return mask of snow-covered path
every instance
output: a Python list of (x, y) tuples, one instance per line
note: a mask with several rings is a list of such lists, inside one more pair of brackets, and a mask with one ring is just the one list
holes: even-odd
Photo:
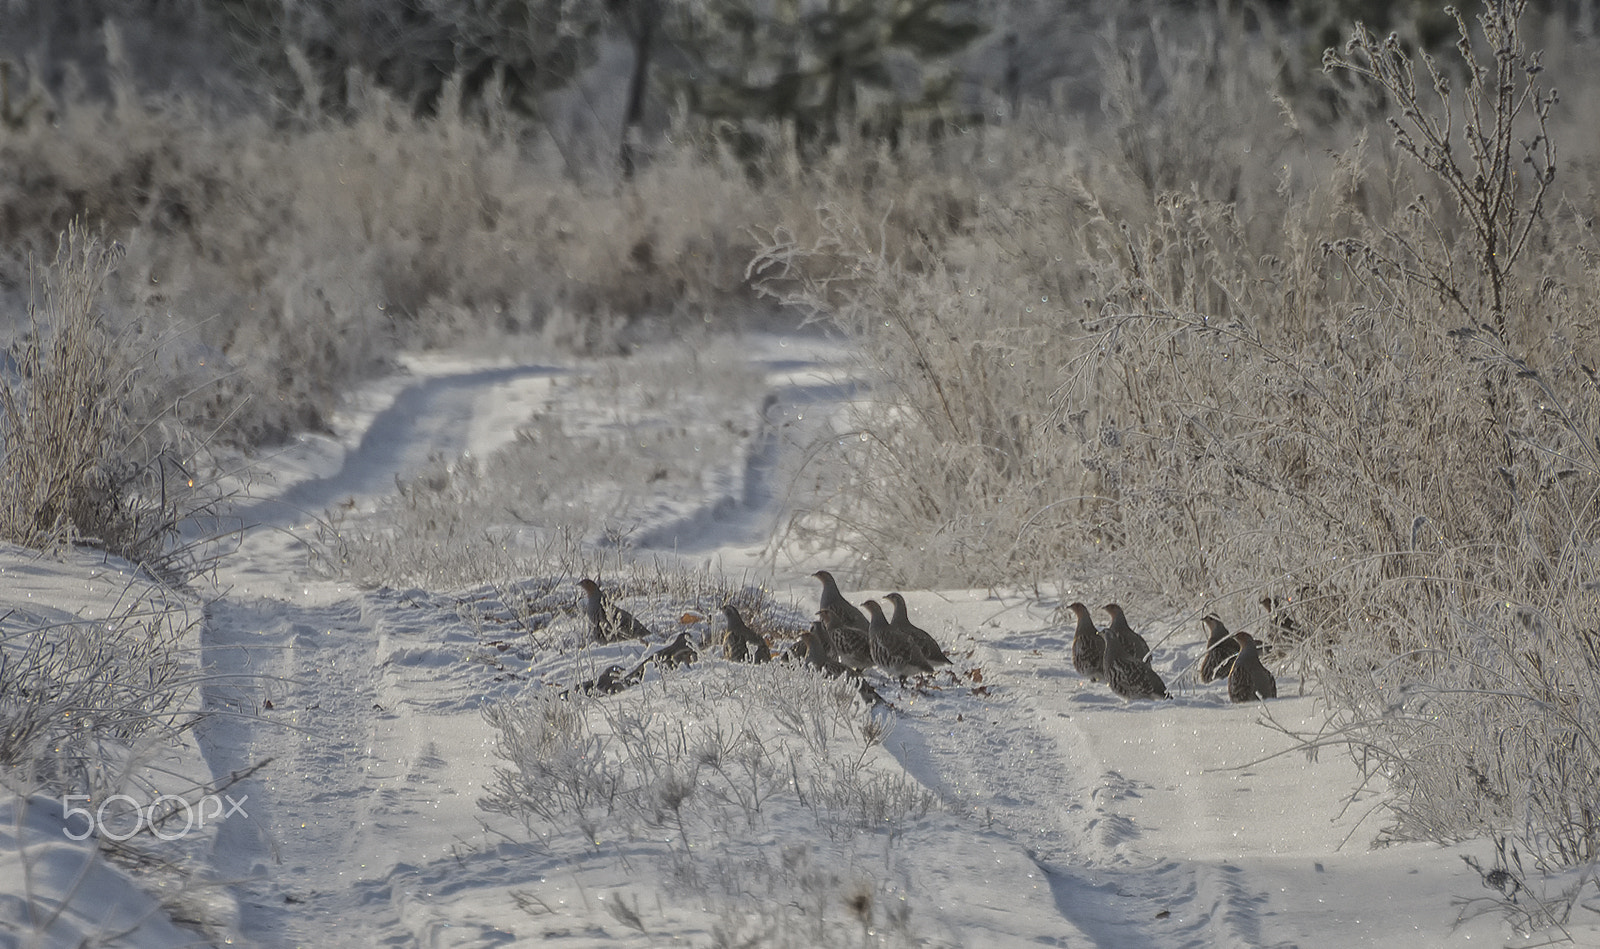
[[(300, 546), (312, 536), (316, 507), (348, 503), (361, 510), (437, 452), (488, 454), (569, 367), (462, 365), (387, 382), (336, 438), (311, 439), (279, 465), (278, 500), (258, 501), (241, 554), (226, 562), (203, 636), (213, 717), (200, 735), (213, 774), (273, 761), (241, 785), (252, 801), (249, 819), (227, 822), (214, 844), (217, 873), (237, 883), (242, 941), (264, 945), (496, 945), (532, 939), (570, 945), (715, 945), (727, 912), (693, 896), (681, 858), (646, 840), (576, 856), (483, 813), (476, 805), (501, 762), (480, 709), (489, 701), (524, 701), (630, 655), (625, 649), (536, 652), (523, 635), (526, 615), (576, 627), (574, 590), (541, 584), (461, 590), (363, 590), (307, 572)], [(1192, 615), (1135, 618), (1155, 642), (1177, 627), (1159, 666), (1180, 695), (1173, 703), (1127, 705), (1071, 671), (1070, 630), (1054, 622), (1054, 604), (981, 592), (908, 593), (913, 615), (957, 654), (962, 679), (922, 693), (881, 685), (897, 707), (884, 749), (941, 804), (903, 828), (810, 847), (839, 872), (887, 879), (906, 902), (911, 943), (982, 946), (1365, 946), (1392, 943), (1402, 929), (1413, 947), (1453, 946), (1505, 932), (1496, 918), (1454, 929), (1453, 896), (1472, 895), (1479, 882), (1452, 849), (1414, 846), (1367, 852), (1375, 826), (1357, 826), (1371, 802), (1343, 808), (1357, 772), (1343, 755), (1268, 757), (1288, 742), (1256, 721), (1263, 710), (1230, 706), (1218, 686), (1196, 688), (1182, 674), (1198, 655), (1199, 624)], [(767, 359), (768, 392), (749, 412), (761, 422), (736, 478), (716, 483), (700, 507), (656, 520), (634, 536), (638, 544), (762, 577), (806, 616), (816, 594), (808, 563), (777, 572), (761, 556), (783, 501), (773, 477), (792, 439), (783, 426), (849, 396), (852, 387), (805, 356)], [(728, 852), (788, 851), (805, 829), (777, 824), (727, 841)], [(1278, 721), (1297, 729), (1319, 720), (1314, 698), (1289, 698), (1268, 707)], [(682, 672), (678, 681), (711, 683), (724, 673), (713, 660)], [(858, 944), (889, 944), (895, 929), (864, 930)], [(637, 927), (614, 906), (631, 894)], [(857, 602), (883, 590), (846, 591)]]
[[(487, 453), (509, 438), (552, 378), (568, 374), (566, 368), (538, 365), (477, 367), (434, 363), (429, 372), (387, 380), (376, 388), (390, 399), (380, 410), (345, 415), (346, 419), (365, 423), (337, 439), (303, 439), (302, 445), (319, 441), (341, 443), (336, 470), (303, 471), (304, 477), (236, 512), (245, 523), (266, 526), (290, 526), (350, 499), (369, 499), (393, 493), (396, 475), (414, 475), (434, 454), (452, 458), (468, 452)], [(393, 392), (394, 384), (403, 382), (405, 386)]]
[[(1498, 928), (1486, 920), (1451, 933), (1457, 914), (1451, 900), (1480, 887), (1475, 875), (1447, 848), (1416, 846), (1371, 854), (1357, 824), (1374, 802), (1343, 806), (1359, 775), (1346, 756), (1326, 753), (1313, 763), (1297, 752), (1253, 763), (1283, 751), (1290, 742), (1257, 723), (1263, 709), (1231, 706), (1219, 686), (1197, 687), (1179, 674), (1199, 659), (1199, 638), (1168, 657), (1162, 671), (1181, 690), (1174, 702), (1129, 704), (1080, 679), (1070, 665), (1071, 629), (1052, 626), (1049, 611), (1022, 598), (923, 593), (909, 604), (970, 635), (957, 639), (989, 686), (984, 697), (935, 695), (910, 703), (890, 743), (909, 771), (938, 792), (970, 826), (1014, 849), (994, 862), (1029, 857), (1048, 888), (1058, 917), (1033, 921), (1065, 938), (1055, 942), (1012, 925), (972, 944), (1019, 944), (1026, 939), (1061, 945), (1194, 947), (1231, 946), (1371, 946), (1391, 943), (1398, 918), (1416, 946), (1459, 945)], [(1320, 714), (1312, 698), (1286, 698), (1269, 706), (1277, 720), (1298, 731), (1312, 728)], [(1025, 872), (1014, 872), (1002, 887), (1014, 895)], [(1371, 876), (1374, 865), (1385, 866), (1384, 877)]]

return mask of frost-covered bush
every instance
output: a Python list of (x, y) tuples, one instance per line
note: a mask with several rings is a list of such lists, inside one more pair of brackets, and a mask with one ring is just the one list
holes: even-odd
[(500, 736), (499, 755), (507, 761), (481, 803), (486, 810), (518, 816), (536, 826), (541, 836), (577, 828), (598, 845), (601, 821), (611, 842), (649, 835), (651, 829), (668, 828), (685, 851), (722, 832), (730, 820), (751, 828), (804, 815), (806, 822), (829, 835), (850, 835), (859, 830), (893, 831), (926, 814), (935, 801), (881, 749), (891, 723), (864, 710), (855, 684), (848, 678), (829, 679), (808, 665), (777, 662), (756, 666), (720, 663), (652, 680), (614, 696), (544, 693), (529, 701), (489, 706), (484, 714)]
[[(498, 735), (498, 752), (505, 762), (479, 806), (523, 821), (541, 849), (562, 860), (611, 858), (658, 861), (665, 869), (669, 893), (704, 905), (717, 916), (712, 945), (918, 945), (911, 908), (917, 903), (902, 889), (906, 857), (888, 842), (912, 830), (936, 805), (933, 796), (902, 769), (885, 748), (893, 720), (866, 707), (849, 678), (830, 679), (806, 664), (776, 661), (756, 666), (705, 659), (692, 667), (649, 674), (643, 683), (611, 696), (542, 692), (535, 698), (487, 707), (485, 716)], [(641, 908), (613, 894), (606, 907), (621, 921), (642, 929)]]
[[(568, 160), (544, 131), (493, 98), (473, 100), (458, 82), (444, 85), (437, 108), (424, 116), (354, 74), (345, 109), (286, 112), (264, 101), (253, 110), (202, 98), (142, 93), (128, 77), (135, 72), (112, 28), (106, 35), (110, 100), (68, 90), (50, 102), (51, 122), (29, 117), (0, 135), (0, 274), (22, 285), (25, 254), (47, 255), (70, 220), (81, 218), (127, 247), (127, 260), (107, 289), (134, 316), (171, 327), (170, 371), (187, 382), (176, 415), (229, 442), (249, 445), (280, 440), (296, 431), (327, 429), (339, 398), (352, 384), (391, 367), (396, 351), (526, 334), (558, 352), (612, 354), (688, 327), (737, 328), (762, 311), (745, 273), (763, 222), (797, 218), (826, 189), (853, 211), (892, 223), (897, 247), (945, 231), (976, 203), (961, 162), (922, 142), (892, 154), (870, 141), (850, 140), (805, 167), (779, 147), (752, 173), (711, 134), (684, 128), (621, 188), (615, 169)], [(18, 66), (14, 82), (33, 82)]]
[(105, 620), (46, 623), (26, 614), (13, 613), (0, 623), (0, 764), (18, 785), (40, 786), (98, 794), (121, 789), (130, 749), (142, 742), (170, 740), (191, 722), (197, 680), (189, 657), (198, 617), (191, 617), (181, 600), (130, 590), (126, 603)]
[(207, 567), (205, 544), (184, 541), (178, 534), (188, 519), (213, 509), (218, 493), (206, 482), (211, 474), (200, 442), (173, 420), (157, 354), (163, 342), (150, 339), (147, 328), (105, 309), (105, 283), (121, 261), (122, 250), (75, 225), (65, 232), (53, 264), (39, 275), (38, 298), (29, 307), (29, 330), (10, 348), (10, 369), (0, 374), (0, 537), (31, 548), (48, 549), (70, 543), (90, 543), (169, 576), (186, 576)]

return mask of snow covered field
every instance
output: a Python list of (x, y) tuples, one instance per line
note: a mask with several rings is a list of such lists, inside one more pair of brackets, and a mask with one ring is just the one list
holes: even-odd
[[(1280, 674), (1280, 700), (1251, 707), (1229, 705), (1224, 684), (1194, 678), (1204, 636), (1198, 614), (1182, 605), (1124, 602), (1134, 626), (1151, 641), (1174, 701), (1126, 703), (1072, 671), (1070, 589), (1040, 599), (1020, 591), (905, 590), (913, 619), (942, 641), (957, 663), (917, 689), (873, 679), (891, 708), (867, 709), (850, 687), (793, 664), (733, 666), (708, 647), (692, 667), (648, 668), (641, 684), (615, 695), (559, 694), (614, 663), (628, 666), (686, 626), (696, 639), (720, 635), (723, 596), (746, 596), (779, 648), (816, 610), (815, 569), (834, 569), (855, 603), (889, 590), (850, 576), (848, 560), (767, 548), (782, 519), (788, 457), (855, 387), (826, 364), (826, 343), (760, 336), (746, 343), (755, 382), (685, 419), (644, 403), (617, 410), (634, 365), (429, 359), (363, 393), (328, 436), (310, 436), (266, 461), (242, 517), (255, 526), (186, 609), (204, 612), (191, 644), (207, 674), (198, 699), (209, 713), (185, 747), (159, 749), (129, 767), (208, 786), (267, 762), (224, 790), (242, 809), (195, 831), (187, 851), (211, 882), (174, 897), (133, 887), (128, 874), (67, 837), (60, 801), (13, 799), (0, 808), (0, 945), (489, 945), (1303, 947), (1537, 945), (1553, 934), (1522, 936), (1476, 901), (1495, 895), (1461, 856), (1490, 863), (1491, 845), (1369, 847), (1384, 821), (1380, 788), (1353, 794), (1360, 774), (1340, 747), (1308, 759), (1283, 732), (1317, 731), (1325, 719), (1314, 688)], [(449, 586), (361, 586), (328, 569), (324, 509), (348, 532), (381, 530), (396, 483), (448, 458), (492, 459), (533, 413), (556, 414), (569, 431), (612, 433), (652, 451), (645, 432), (709, 446), (715, 428), (735, 450), (704, 451), (695, 477), (662, 476), (658, 495), (611, 491), (600, 467), (573, 522), (594, 526), (624, 512), (632, 566), (613, 550), (563, 570)], [(9, 548), (0, 552), (8, 634), (25, 618), (103, 616), (145, 580), (88, 552), (57, 561)], [(658, 631), (654, 642), (588, 646), (575, 582), (581, 567), (603, 567), (619, 601)], [(508, 513), (500, 544), (548, 550), (548, 527)], [(1568, 926), (1575, 943), (1600, 944), (1600, 920), (1591, 913)], [(691, 370), (714, 376), (735, 369), (708, 361)], [(520, 757), (501, 742), (513, 731), (524, 741)], [(541, 796), (515, 814), (518, 789)]]

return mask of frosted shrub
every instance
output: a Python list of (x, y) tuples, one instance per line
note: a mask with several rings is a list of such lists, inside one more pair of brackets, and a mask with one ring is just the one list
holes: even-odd
[(184, 611), (167, 600), (132, 597), (118, 612), (102, 621), (34, 625), (23, 615), (12, 615), (0, 628), (0, 761), (19, 781), (93, 793), (120, 790), (121, 761), (128, 749), (143, 740), (170, 740), (191, 722), (193, 693), (198, 682), (187, 659), (188, 642), (199, 620), (186, 621)]
[[(1541, 291), (1577, 280), (1594, 287), (1587, 273), (1564, 271), (1559, 252), (1538, 262), (1524, 254), (1531, 244), (1558, 243), (1571, 238), (1544, 218), (1544, 205), (1557, 171), (1549, 124), (1557, 96), (1545, 86), (1539, 56), (1525, 47), (1520, 23), (1525, 1), (1490, 4), (1474, 30), (1456, 14), (1463, 81), (1458, 94), (1444, 68), (1421, 56), (1430, 83), (1418, 82), (1416, 63), (1393, 44), (1357, 30), (1342, 57), (1329, 53), (1329, 68), (1350, 70), (1382, 88), (1401, 114), (1391, 122), (1399, 150), (1439, 182), (1471, 239), (1447, 242), (1431, 236), (1447, 210), (1420, 197), (1406, 211), (1421, 236), (1403, 241), (1391, 230), (1376, 247), (1362, 243), (1359, 264), (1379, 287), (1413, 286), (1456, 312), (1438, 329), (1437, 362), (1467, 367), (1455, 390), (1477, 392), (1476, 412), (1437, 432), (1450, 478), (1434, 484), (1431, 503), (1415, 503), (1409, 534), (1390, 541), (1389, 568), (1370, 592), (1366, 620), (1387, 638), (1355, 652), (1377, 668), (1370, 684), (1344, 666), (1333, 690), (1350, 711), (1340, 726), (1357, 734), (1399, 793), (1397, 833), (1446, 839), (1510, 831), (1550, 866), (1589, 862), (1600, 856), (1600, 800), (1592, 777), (1600, 772), (1600, 751), (1589, 724), (1600, 711), (1592, 684), (1600, 667), (1592, 636), (1599, 613), (1585, 562), (1600, 541), (1592, 506), (1600, 491), (1600, 401), (1595, 398), (1592, 341), (1576, 344), (1546, 330), (1546, 308), (1560, 305)], [(1456, 121), (1473, 147), (1458, 153), (1451, 145)], [(1365, 692), (1373, 686), (1387, 704), (1375, 709)]]
[(606, 753), (608, 740), (588, 729), (580, 699), (568, 700), (551, 695), (541, 696), (520, 707), (490, 706), (485, 711), (486, 720), (500, 735), (499, 754), (516, 765), (514, 770), (500, 769), (484, 805), (489, 810), (540, 817), (551, 825), (566, 826), (569, 821), (584, 829), (586, 838), (594, 841), (596, 821), (611, 814), (624, 779), (610, 767)]
[(0, 536), (21, 545), (43, 549), (70, 543), (91, 543), (169, 576), (189, 576), (207, 566), (207, 546), (183, 542), (178, 536), (187, 519), (213, 511), (219, 496), (208, 482), (209, 465), (196, 440), (171, 419), (153, 351), (160, 345), (141, 338), (138, 325), (119, 326), (102, 309), (105, 282), (121, 261), (122, 250), (73, 225), (63, 236), (55, 262), (42, 276), (42, 297), (31, 306), (29, 332), (11, 348), (15, 369), (0, 379)]
[[(501, 736), (499, 753), (507, 762), (481, 805), (487, 810), (542, 819), (545, 833), (558, 833), (573, 825), (590, 829), (601, 816), (625, 827), (670, 827), (687, 851), (733, 817), (752, 828), (763, 823), (772, 807), (809, 809), (822, 830), (848, 835), (855, 828), (892, 830), (927, 812), (933, 798), (896, 767), (873, 753), (884, 737), (881, 725), (864, 716), (854, 686), (846, 680), (828, 679), (809, 667), (772, 663), (762, 666), (721, 666), (679, 672), (611, 697), (547, 696), (514, 705), (493, 706), (485, 714)], [(777, 730), (769, 723), (798, 707), (818, 711)]]

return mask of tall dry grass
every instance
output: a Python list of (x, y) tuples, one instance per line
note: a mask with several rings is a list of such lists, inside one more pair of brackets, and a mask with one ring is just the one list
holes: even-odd
[(8, 364), (0, 374), (0, 538), (39, 550), (88, 543), (129, 559), (170, 580), (191, 577), (207, 568), (217, 549), (209, 540), (180, 537), (185, 521), (214, 510), (221, 499), (210, 482), (211, 464), (204, 439), (175, 422), (171, 406), (181, 397), (165, 387), (171, 381), (160, 372), (156, 353), (165, 343), (149, 327), (104, 309), (105, 285), (122, 260), (123, 249), (72, 224), (64, 234), (53, 263), (40, 271), (27, 331), (9, 348)]

